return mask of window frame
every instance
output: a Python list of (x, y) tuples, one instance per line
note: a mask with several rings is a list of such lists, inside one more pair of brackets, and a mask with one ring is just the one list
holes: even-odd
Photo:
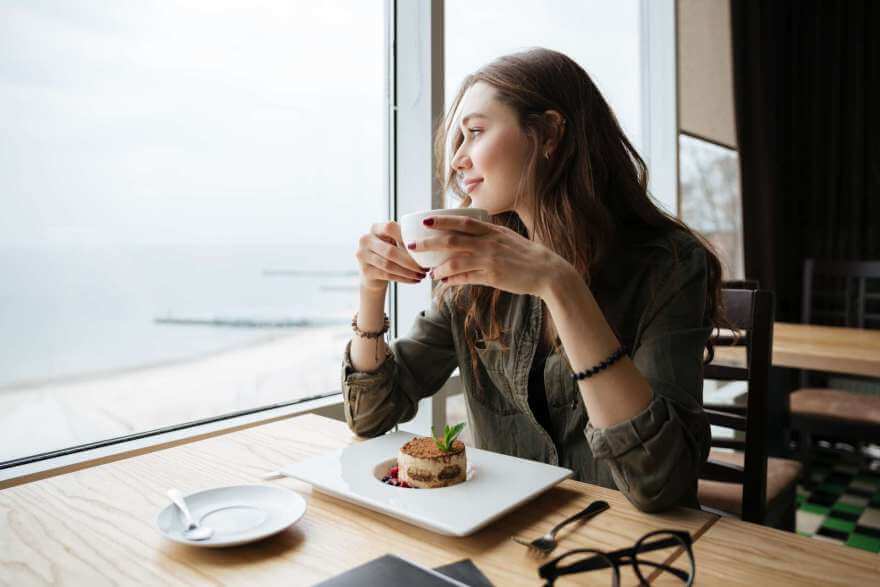
[[(321, 395), (218, 415), (194, 421), (179, 423), (160, 428), (18, 458), (0, 464), (0, 489), (164, 448), (300, 415), (314, 413), (344, 421), (342, 394), (340, 388)], [(395, 123), (394, 108), (392, 100), (396, 65), (394, 46), (395, 8), (396, 0), (384, 0), (385, 91), (383, 125), (387, 129), (383, 136), (383, 154), (385, 173), (383, 179), (389, 214), (392, 218), (397, 206), (393, 199), (395, 165), (393, 136)], [(389, 296), (390, 307), (395, 308), (395, 294)], [(396, 337), (396, 319), (393, 332)]]
[[(412, 2), (389, 0), (393, 12), (394, 34), (391, 40), (394, 51), (392, 73), (393, 91), (389, 111), (393, 119), (389, 134), (393, 139), (390, 155), (392, 184), (389, 200), (393, 206), (388, 217), (398, 220), (407, 213), (442, 207), (441, 187), (434, 175), (435, 162), (433, 151), (434, 124), (444, 116), (444, 0)], [(403, 336), (418, 314), (430, 303), (432, 282), (425, 280), (420, 284), (402, 286), (392, 282), (390, 299), (393, 337)], [(430, 435), (432, 426), (442, 427), (441, 418), (445, 421), (445, 394), (442, 390), (430, 398), (423, 399), (419, 404), (416, 416), (412, 420), (400, 424), (400, 428), (419, 435)]]
[(649, 169), (649, 190), (655, 202), (673, 216), (678, 216), (679, 207), (678, 162), (678, 90), (676, 0), (641, 0), (640, 5), (641, 105), (643, 137), (642, 155)]
[[(434, 175), (433, 140), (434, 124), (444, 115), (444, 0), (417, 2), (384, 0), (386, 78), (383, 155), (385, 159), (384, 186), (388, 205), (387, 216), (395, 220), (410, 212), (442, 206), (441, 189)], [(21, 459), (25, 462), (0, 468), (0, 488), (93, 465), (311, 412), (344, 420), (341, 391), (337, 389), (325, 396), (214, 417)], [(675, 0), (641, 0), (640, 8), (643, 128), (647, 136), (642, 152), (652, 172), (651, 190), (658, 202), (673, 215), (677, 213), (678, 188), (675, 46)], [(393, 283), (386, 301), (391, 324), (391, 338), (405, 335), (405, 329), (430, 302), (431, 283), (403, 286)], [(416, 417), (400, 427), (417, 434), (429, 434), (431, 427), (445, 424), (447, 395), (462, 392), (459, 378), (455, 373), (437, 395), (421, 401)]]
[(169, 426), (164, 428), (110, 439), (18, 459), (0, 470), (0, 490), (30, 482), (171, 447), (297, 416), (312, 413), (336, 419), (344, 419), (340, 392), (335, 392), (322, 397), (255, 409), (250, 411), (222, 415), (193, 422)]

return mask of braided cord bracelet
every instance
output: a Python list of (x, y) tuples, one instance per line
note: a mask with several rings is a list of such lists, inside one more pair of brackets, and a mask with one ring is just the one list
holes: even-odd
[(625, 347), (621, 346), (615, 351), (608, 358), (591, 368), (580, 372), (573, 373), (571, 376), (572, 380), (577, 381), (589, 378), (606, 369), (623, 357), (627, 352)]

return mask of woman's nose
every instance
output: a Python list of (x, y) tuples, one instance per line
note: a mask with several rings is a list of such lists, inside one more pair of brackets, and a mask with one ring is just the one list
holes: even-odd
[(468, 168), (472, 167), (469, 157), (465, 154), (464, 150), (460, 148), (454, 155), (452, 162), (452, 168), (456, 171), (461, 171)]

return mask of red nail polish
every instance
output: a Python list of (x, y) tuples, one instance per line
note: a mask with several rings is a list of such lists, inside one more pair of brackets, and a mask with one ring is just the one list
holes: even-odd
[(427, 218), (423, 220), (423, 224), (427, 226), (432, 226), (434, 223), (434, 218)]
[(416, 248), (416, 244), (414, 241), (413, 243), (409, 243), (407, 246), (407, 248), (412, 250)]
[(448, 279), (448, 277), (445, 277), (441, 279), (442, 282), (446, 282)]

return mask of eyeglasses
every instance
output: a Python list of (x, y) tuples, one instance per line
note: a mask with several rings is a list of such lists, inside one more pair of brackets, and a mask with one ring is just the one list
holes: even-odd
[[(577, 549), (569, 551), (539, 567), (539, 576), (545, 580), (545, 587), (553, 586), (556, 580), (565, 575), (601, 570), (609, 574), (609, 579), (612, 587), (618, 587), (620, 582), (620, 566), (632, 565), (641, 585), (648, 585), (646, 574), (650, 575), (654, 570), (659, 570), (662, 576), (677, 578), (688, 587), (692, 586), (695, 573), (695, 562), (692, 549), (692, 538), (688, 532), (671, 530), (657, 530), (642, 536), (632, 547), (610, 552), (604, 552), (593, 549)], [(689, 563), (687, 570), (645, 559), (647, 553), (662, 551), (668, 551), (668, 556), (663, 559), (668, 561), (677, 549), (684, 549)]]

